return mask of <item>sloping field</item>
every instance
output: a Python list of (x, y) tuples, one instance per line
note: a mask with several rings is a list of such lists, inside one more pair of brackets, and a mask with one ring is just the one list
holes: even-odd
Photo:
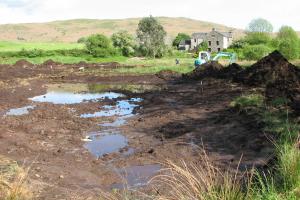
[(43, 42), (45, 43), (39, 42), (31, 42), (13, 41), (0, 41), (0, 52), (8, 52), (21, 51), (22, 49), (31, 50), (35, 49), (48, 50), (59, 50), (66, 49), (64, 50), (73, 49), (80, 49), (84, 48), (84, 45), (83, 44), (75, 43), (55, 43)]
[[(80, 37), (87, 36), (94, 33), (102, 33), (108, 35), (110, 35), (120, 30), (126, 30), (133, 34), (134, 34), (137, 28), (140, 18), (133, 18), (129, 19), (102, 20), (92, 19), (80, 19), (42, 23), (18, 24), (14, 24), (0, 25), (0, 40), (10, 41), (23, 40), (28, 41), (51, 42), (76, 42)], [(185, 18), (177, 18), (159, 17), (158, 19), (164, 27), (168, 34), (168, 38), (170, 39), (176, 36), (178, 32), (184, 32), (190, 34), (197, 32), (205, 32), (209, 31), (214, 27), (221, 31), (228, 31), (233, 29), (233, 28), (218, 24)], [(242, 34), (243, 30), (236, 30), (235, 33), (238, 36)]]

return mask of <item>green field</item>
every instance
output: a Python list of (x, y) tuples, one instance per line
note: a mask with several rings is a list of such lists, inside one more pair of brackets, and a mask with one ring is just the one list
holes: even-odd
[(48, 50), (62, 50), (79, 49), (83, 49), (84, 47), (84, 45), (83, 44), (75, 43), (50, 43), (30, 42), (18, 42), (4, 41), (0, 41), (0, 52), (15, 52), (23, 50), (21, 49), (29, 50), (38, 49), (47, 51)]

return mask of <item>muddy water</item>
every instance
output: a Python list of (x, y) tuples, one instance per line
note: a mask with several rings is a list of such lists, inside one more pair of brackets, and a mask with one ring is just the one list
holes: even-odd
[(29, 111), (35, 108), (35, 105), (29, 105), (31, 106), (27, 106), (19, 108), (11, 109), (4, 114), (7, 116), (19, 116), (29, 114)]
[[(135, 107), (137, 107), (137, 105), (133, 103), (137, 102), (141, 102), (143, 100), (139, 98), (132, 98), (128, 100), (119, 100), (115, 106), (103, 106), (99, 112), (84, 114), (81, 115), (81, 117), (86, 118), (102, 117), (121, 116), (131, 117)], [(124, 117), (116, 120), (125, 120)], [(114, 124), (110, 124), (113, 126), (114, 126)]]
[[(137, 114), (133, 111), (139, 106), (138, 104), (144, 100), (140, 98), (126, 98), (126, 95), (118, 92), (112, 92), (116, 90), (120, 91), (124, 90), (139, 93), (152, 90), (158, 90), (152, 86), (122, 85), (100, 85), (94, 84), (90, 85), (86, 84), (56, 84), (52, 85), (47, 85), (48, 89), (46, 94), (30, 98), (32, 105), (16, 109), (12, 109), (7, 112), (7, 115), (17, 115), (28, 114), (31, 110), (35, 109), (36, 105), (43, 106), (38, 103), (50, 103), (60, 105), (64, 105), (68, 104), (72, 107), (72, 104), (82, 104), (88, 101), (103, 103), (107, 99), (116, 99), (112, 105), (107, 105), (101, 106), (93, 112), (80, 115), (79, 117), (87, 119), (101, 117), (104, 123), (99, 124), (99, 129), (93, 132), (87, 133), (85, 138), (81, 139), (84, 141), (83, 147), (86, 149), (97, 159), (112, 153), (116, 153), (117, 157), (123, 158), (131, 155), (135, 153), (136, 149), (130, 147), (128, 138), (122, 134), (120, 127), (126, 124), (129, 118)], [(126, 184), (122, 182), (115, 184), (112, 188), (124, 188), (125, 186), (132, 187), (138, 187), (145, 186), (152, 176), (153, 177), (160, 169), (160, 165), (141, 165), (139, 166), (131, 166), (124, 169), (119, 169), (115, 172), (120, 175)], [(76, 113), (76, 109), (72, 108), (73, 113)]]
[(123, 148), (125, 148), (128, 144), (127, 138), (119, 133), (108, 133), (98, 132), (96, 133), (91, 134), (86, 138), (90, 141), (85, 144), (84, 147), (89, 150), (92, 154), (98, 158), (110, 153), (116, 152)]
[[(86, 148), (97, 158), (99, 158), (106, 154), (120, 151), (124, 148), (127, 147), (128, 143), (127, 138), (122, 135), (118, 127), (124, 125), (127, 121), (128, 118), (134, 116), (134, 110), (138, 105), (134, 104), (137, 102), (141, 102), (143, 100), (139, 98), (132, 98), (128, 100), (118, 100), (115, 106), (108, 105), (101, 107), (99, 111), (94, 113), (90, 113), (81, 115), (82, 118), (108, 117), (114, 117), (115, 115), (116, 119), (112, 122), (108, 122), (99, 124), (100, 131), (96, 133), (91, 133), (86, 137), (91, 140), (85, 144), (85, 148)], [(134, 149), (129, 148), (131, 149), (123, 153), (123, 155), (127, 156), (134, 153)]]
[(122, 179), (124, 183), (119, 183), (112, 185), (112, 188), (119, 189), (129, 188), (134, 188), (146, 186), (150, 180), (152, 178), (161, 170), (161, 166), (158, 164), (154, 164), (152, 165), (148, 165), (132, 166), (121, 169), (118, 169), (117, 172)]

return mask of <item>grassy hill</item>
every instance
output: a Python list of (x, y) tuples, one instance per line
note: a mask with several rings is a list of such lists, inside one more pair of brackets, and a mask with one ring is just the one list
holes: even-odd
[[(110, 35), (120, 30), (126, 30), (133, 34), (134, 34), (137, 28), (140, 18), (132, 18), (128, 19), (116, 19), (108, 20), (86, 19), (79, 19), (41, 23), (13, 24), (0, 25), (0, 40), (5, 41), (16, 41), (18, 40), (34, 42), (76, 42), (80, 37), (87, 36), (94, 33), (102, 33), (108, 35)], [(205, 32), (209, 31), (214, 27), (221, 31), (225, 31), (232, 30), (233, 28), (218, 24), (196, 20), (185, 18), (179, 18), (159, 17), (158, 19), (164, 27), (168, 34), (168, 39), (170, 40), (176, 36), (178, 32), (184, 32), (190, 34), (197, 32)], [(242, 30), (236, 30), (235, 33), (237, 37), (242, 34)]]

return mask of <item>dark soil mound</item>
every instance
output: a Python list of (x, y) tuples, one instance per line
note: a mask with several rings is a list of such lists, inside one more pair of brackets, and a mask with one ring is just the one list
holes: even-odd
[(200, 80), (209, 77), (218, 77), (220, 72), (223, 67), (224, 66), (215, 61), (210, 61), (212, 62), (208, 62), (202, 65), (198, 68), (189, 73), (183, 75), (183, 78), (185, 79), (196, 80)]
[(288, 98), (291, 104), (295, 111), (300, 113), (300, 72), (299, 68), (288, 62), (288, 61), (279, 51), (274, 51), (274, 52), (265, 57), (250, 67), (244, 70), (237, 75), (235, 80), (243, 83), (248, 85), (259, 86), (266, 86), (265, 95), (268, 100), (273, 100), (277, 98)]
[(41, 65), (48, 66), (54, 66), (62, 64), (61, 63), (53, 61), (54, 60), (50, 59), (46, 61)]
[(23, 67), (31, 67), (35, 65), (33, 64), (28, 61), (24, 59), (22, 59), (18, 61), (14, 64), (14, 66)]
[(183, 75), (183, 78), (188, 79), (196, 80), (200, 80), (206, 78), (217, 78), (230, 79), (234, 79), (237, 75), (239, 73), (243, 70), (242, 67), (235, 63), (232, 64), (227, 67), (225, 67), (217, 62), (218, 61), (212, 61), (202, 65), (198, 68), (193, 71), (193, 72)]
[(227, 67), (224, 67), (219, 73), (219, 78), (230, 79), (234, 79), (237, 75), (239, 73), (244, 69), (239, 65), (235, 63), (232, 64)]
[(292, 65), (280, 52), (275, 51), (263, 58), (253, 65), (245, 70), (239, 73), (236, 78), (236, 81), (251, 85), (261, 86), (262, 85), (273, 84), (276, 82), (281, 83), (279, 84), (289, 85), (299, 81), (299, 71), (296, 66)]
[(158, 78), (165, 80), (167, 80), (179, 78), (181, 77), (181, 74), (177, 72), (170, 70), (163, 70), (155, 74)]

